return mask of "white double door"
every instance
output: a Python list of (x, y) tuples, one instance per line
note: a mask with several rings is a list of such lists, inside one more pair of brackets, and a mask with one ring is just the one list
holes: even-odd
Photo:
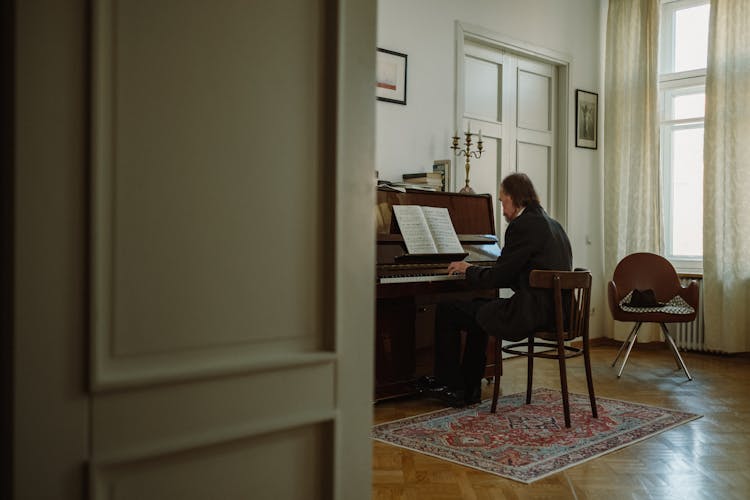
[[(553, 214), (555, 205), (556, 147), (557, 71), (555, 65), (529, 58), (481, 43), (465, 40), (463, 44), (463, 58), (459, 76), (459, 87), (457, 107), (460, 125), (464, 133), (469, 127), (473, 133), (482, 132), (483, 152), (481, 159), (472, 159), (469, 175), (471, 187), (478, 193), (490, 193), (496, 201), (499, 182), (511, 172), (524, 172), (532, 179), (543, 206)], [(466, 174), (462, 158), (456, 163), (456, 189), (464, 186)], [(506, 226), (501, 210), (496, 203), (496, 230), (501, 240)], [(478, 136), (471, 138), (476, 145)]]

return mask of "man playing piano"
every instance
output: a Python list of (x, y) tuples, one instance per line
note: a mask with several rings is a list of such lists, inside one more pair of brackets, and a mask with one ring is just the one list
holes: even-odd
[[(478, 288), (510, 288), (515, 292), (511, 298), (480, 298), (471, 300), (444, 302), (438, 304), (436, 316), (435, 347), (435, 377), (426, 377), (418, 382), (418, 389), (452, 406), (461, 406), (481, 402), (481, 380), (486, 366), (486, 348), (489, 335), (499, 336), (506, 340), (522, 340), (534, 330), (552, 323), (554, 315), (554, 305), (548, 291), (529, 288), (529, 274), (534, 269), (561, 270), (570, 271), (572, 266), (572, 254), (570, 242), (561, 225), (547, 214), (540, 204), (538, 196), (529, 177), (522, 173), (515, 173), (506, 177), (500, 184), (499, 195), (504, 217), (508, 223), (501, 255), (492, 267), (474, 266), (464, 261), (452, 262), (448, 268), (448, 273), (465, 274), (467, 285)], [(461, 354), (461, 331), (467, 332), (463, 358)]]

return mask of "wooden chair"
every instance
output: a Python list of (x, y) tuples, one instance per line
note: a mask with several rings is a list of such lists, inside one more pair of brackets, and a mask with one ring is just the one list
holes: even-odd
[[(660, 255), (642, 252), (626, 256), (616, 266), (612, 280), (608, 283), (608, 301), (613, 320), (625, 322), (635, 322), (628, 339), (622, 344), (612, 365), (614, 367), (627, 343), (628, 347), (617, 376), (620, 377), (636, 339), (642, 323), (659, 323), (667, 344), (672, 351), (678, 366), (682, 368), (690, 381), (692, 378), (665, 323), (688, 322), (695, 320), (699, 299), (699, 290), (697, 282), (693, 281), (686, 288), (681, 285), (677, 272), (669, 261)], [(636, 312), (624, 310), (620, 304), (632, 290), (652, 290), (657, 301), (666, 303), (678, 296), (691, 308), (693, 312), (674, 313), (644, 310)]]
[[(495, 342), (496, 361), (495, 366), (493, 399), (491, 409), (492, 414), (496, 412), (502, 368), (502, 352), (514, 354), (527, 357), (527, 386), (526, 403), (531, 404), (533, 369), (533, 358), (558, 359), (559, 366), (564, 414), (566, 427), (570, 427), (570, 413), (567, 382), (566, 359), (583, 355), (586, 373), (589, 397), (594, 418), (598, 417), (592, 378), (589, 345), (589, 313), (590, 309), (591, 275), (587, 270), (576, 269), (576, 271), (561, 271), (533, 270), (530, 275), (530, 283), (532, 287), (549, 289), (554, 298), (555, 310), (555, 331), (538, 331), (531, 334), (526, 341), (518, 342), (503, 346), (501, 337), (496, 337)], [(568, 346), (564, 342), (579, 338), (583, 339), (581, 347)], [(567, 330), (564, 319), (564, 302), (569, 302)], [(563, 300), (563, 290), (570, 290), (571, 300)], [(553, 351), (535, 352), (536, 347), (553, 348)]]

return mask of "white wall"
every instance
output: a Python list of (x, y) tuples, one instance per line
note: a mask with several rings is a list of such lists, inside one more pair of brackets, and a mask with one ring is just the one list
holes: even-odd
[(376, 165), (380, 179), (400, 180), (403, 173), (429, 170), (434, 159), (453, 158), (449, 148), (455, 122), (455, 20), (476, 25), (506, 37), (571, 56), (569, 108), (569, 192), (568, 231), (573, 246), (574, 266), (590, 268), (594, 277), (593, 312), (590, 331), (594, 337), (603, 335), (604, 299), (605, 284), (603, 276), (602, 166), (603, 148), (601, 129), (603, 114), (599, 114), (599, 150), (573, 148), (575, 88), (600, 93), (600, 108), (603, 104), (600, 56), (605, 45), (600, 28), (600, 0), (389, 0), (378, 0), (378, 47), (408, 54), (407, 106), (378, 101), (376, 108)]

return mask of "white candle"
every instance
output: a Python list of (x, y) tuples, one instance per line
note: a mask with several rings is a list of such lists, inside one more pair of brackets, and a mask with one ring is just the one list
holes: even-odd
[(469, 120), (468, 122), (467, 129), (467, 134), (468, 134), (472, 133), (470, 132), (470, 128), (471, 124)]
[(479, 129), (478, 140), (480, 143), (482, 140), (482, 133), (481, 129)]

